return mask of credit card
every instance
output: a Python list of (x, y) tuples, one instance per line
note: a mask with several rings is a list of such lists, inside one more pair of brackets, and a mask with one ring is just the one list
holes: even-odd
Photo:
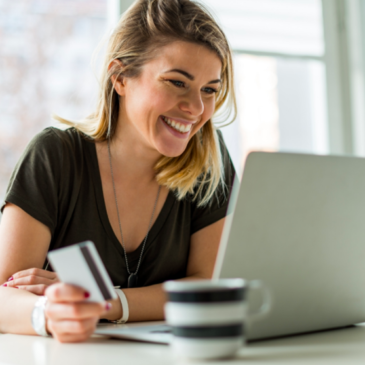
[(84, 242), (49, 252), (47, 256), (53, 268), (56, 272), (61, 282), (74, 285), (81, 287), (90, 293), (90, 297), (85, 301), (96, 302), (100, 302), (118, 298), (111, 280), (97, 251), (93, 242), (89, 241)]

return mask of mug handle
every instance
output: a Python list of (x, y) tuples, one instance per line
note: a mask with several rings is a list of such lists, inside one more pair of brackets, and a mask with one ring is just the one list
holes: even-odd
[(269, 289), (263, 284), (261, 280), (251, 280), (248, 284), (249, 291), (254, 290), (259, 290), (261, 291), (262, 299), (262, 304), (259, 309), (255, 311), (250, 311), (249, 309), (248, 314), (249, 320), (255, 320), (260, 318), (265, 315), (270, 311), (272, 302), (271, 295)]

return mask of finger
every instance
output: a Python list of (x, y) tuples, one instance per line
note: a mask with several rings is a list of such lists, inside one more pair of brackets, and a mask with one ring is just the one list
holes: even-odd
[(84, 342), (94, 333), (92, 332), (85, 334), (87, 335), (69, 334), (59, 334), (55, 332), (53, 333), (52, 334), (54, 339), (61, 343), (79, 343)]
[(76, 303), (72, 304), (52, 303), (48, 304), (46, 310), (46, 316), (52, 320), (56, 321), (65, 320), (84, 320), (92, 318), (99, 318), (107, 309), (106, 305), (110, 303)]
[(39, 296), (44, 295), (45, 291), (47, 287), (47, 286), (42, 284), (40, 285), (23, 285), (16, 287), (16, 288), (20, 289), (25, 290), (34, 294), (39, 295)]
[(49, 301), (57, 303), (74, 302), (78, 302), (83, 301), (91, 295), (87, 291), (80, 287), (68, 284), (62, 283), (57, 283), (52, 285), (47, 288), (45, 294)]
[(95, 329), (98, 318), (91, 318), (83, 320), (67, 320), (55, 321), (51, 320), (48, 326), (51, 331), (60, 334), (68, 334), (85, 335), (90, 332), (92, 333)]
[(37, 268), (33, 268), (21, 271), (20, 271), (14, 274), (11, 278), (16, 279), (29, 276), (36, 276), (46, 278), (51, 280), (55, 280), (58, 279), (57, 274), (53, 272), (49, 272), (49, 271)]
[(97, 319), (96, 318), (80, 321), (48, 321), (48, 329), (59, 342), (79, 342), (84, 341), (88, 338), (94, 333), (97, 323)]
[(29, 286), (30, 285), (38, 285), (42, 284), (48, 286), (49, 286), (55, 283), (54, 281), (43, 277), (41, 277), (30, 275), (32, 276), (28, 276), (12, 280), (7, 282), (7, 286), (10, 287), (17, 287), (23, 285)]

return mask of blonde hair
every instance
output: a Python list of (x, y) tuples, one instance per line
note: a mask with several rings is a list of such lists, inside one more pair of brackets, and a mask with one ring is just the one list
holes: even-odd
[[(114, 89), (112, 77), (138, 77), (144, 64), (153, 58), (156, 49), (177, 40), (203, 45), (218, 55), (222, 63), (221, 87), (216, 95), (216, 102), (215, 113), (222, 110), (223, 104), (231, 116), (233, 111), (232, 122), (236, 115), (236, 106), (233, 83), (233, 74), (232, 57), (229, 45), (224, 34), (207, 10), (202, 5), (190, 0), (137, 0), (123, 15), (110, 38), (104, 64), (98, 103), (95, 111), (83, 120), (75, 123), (56, 116), (55, 119), (72, 126), (97, 141), (103, 141), (114, 136), (119, 112), (119, 96)], [(194, 200), (198, 199), (198, 206), (204, 206), (209, 202), (220, 183), (224, 188), (224, 170), (221, 150), (216, 128), (210, 119), (190, 140), (186, 149), (180, 156), (174, 157), (163, 156), (157, 163), (155, 167), (157, 181), (176, 193), (178, 199), (182, 199), (190, 193)], [(123, 66), (115, 65), (108, 70), (109, 66), (113, 60), (120, 60)]]

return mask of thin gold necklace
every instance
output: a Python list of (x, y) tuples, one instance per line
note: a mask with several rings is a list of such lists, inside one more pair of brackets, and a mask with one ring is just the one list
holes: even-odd
[(117, 198), (115, 186), (114, 177), (111, 158), (110, 145), (110, 139), (108, 139), (108, 150), (110, 167), (114, 194), (117, 212), (118, 221), (124, 255), (126, 264), (126, 268), (129, 276), (128, 279), (128, 288), (138, 287), (138, 278), (137, 274), (139, 270), (143, 253), (151, 226), (153, 219), (159, 196), (160, 195), (161, 185), (159, 186), (150, 221), (148, 227), (147, 233), (143, 242), (141, 252), (137, 266), (136, 271), (133, 273), (130, 272), (127, 255), (125, 248), (123, 236), (119, 211)]

